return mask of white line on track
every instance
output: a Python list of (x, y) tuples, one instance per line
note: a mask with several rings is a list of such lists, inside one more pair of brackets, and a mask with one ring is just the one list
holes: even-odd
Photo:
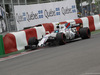
[(100, 75), (100, 73), (84, 73), (86, 74), (81, 74), (84, 75)]

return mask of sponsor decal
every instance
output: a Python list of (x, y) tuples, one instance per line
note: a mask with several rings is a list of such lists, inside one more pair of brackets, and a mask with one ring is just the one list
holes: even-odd
[(32, 20), (43, 19), (44, 18), (49, 19), (49, 18), (62, 15), (65, 16), (68, 14), (72, 13), (76, 13), (76, 7), (77, 6), (73, 5), (70, 7), (61, 7), (53, 8), (49, 9), (39, 10), (36, 12), (33, 11), (29, 12), (16, 13), (15, 15), (16, 17), (16, 21), (19, 23), (25, 21), (30, 22)]

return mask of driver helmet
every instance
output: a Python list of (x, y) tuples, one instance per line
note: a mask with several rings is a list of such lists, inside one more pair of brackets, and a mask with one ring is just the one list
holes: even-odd
[(56, 28), (59, 29), (59, 25), (60, 23), (55, 24), (57, 25)]
[(56, 26), (57, 29), (59, 29), (59, 26)]

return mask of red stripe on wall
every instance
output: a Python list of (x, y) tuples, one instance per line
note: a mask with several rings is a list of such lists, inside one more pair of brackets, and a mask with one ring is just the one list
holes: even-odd
[(92, 16), (89, 16), (87, 17), (89, 22), (89, 27), (90, 31), (95, 31), (95, 29), (94, 20)]
[[(76, 24), (83, 23), (81, 19), (75, 19)], [(80, 27), (76, 27), (77, 31), (79, 31)]]
[(81, 19), (75, 19), (76, 24), (83, 23)]
[(34, 37), (38, 38), (37, 37), (37, 33), (35, 28), (30, 28), (32, 29), (28, 29), (24, 30), (26, 34), (26, 39), (28, 44), (28, 42), (29, 38)]
[[(51, 23), (46, 23), (41, 25), (45, 26), (44, 27), (46, 32), (49, 31), (50, 34), (53, 30), (54, 32), (54, 25)], [(47, 32), (46, 34), (48, 34)]]
[(99, 15), (99, 22), (100, 20), (100, 13)]
[(60, 22), (60, 24), (64, 24), (68, 22), (65, 21), (64, 22)]
[(4, 46), (5, 52), (6, 54), (9, 53), (17, 51), (17, 48), (15, 36), (12, 34), (8, 34), (10, 33), (6, 34), (3, 38)]

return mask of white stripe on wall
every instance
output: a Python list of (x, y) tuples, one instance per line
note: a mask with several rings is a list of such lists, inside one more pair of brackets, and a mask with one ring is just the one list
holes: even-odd
[(87, 17), (83, 17), (85, 18), (79, 18), (81, 19), (83, 23), (83, 27), (89, 27), (89, 22)]
[(41, 37), (44, 36), (46, 33), (45, 28), (42, 26), (38, 27), (34, 27), (36, 30), (37, 34), (37, 38), (39, 39), (43, 38)]
[(13, 34), (15, 36), (17, 47), (18, 50), (22, 50), (26, 48), (24, 47), (28, 45), (27, 44), (26, 35), (24, 31), (19, 31), (21, 32), (14, 32), (10, 34)]
[(59, 22), (54, 22), (52, 23), (54, 27), (54, 30), (58, 29), (56, 27)]
[(93, 16), (94, 20), (95, 30), (96, 30), (100, 29), (100, 19), (99, 15), (95, 15)]
[(68, 23), (72, 24), (76, 24), (75, 20), (67, 20)]

